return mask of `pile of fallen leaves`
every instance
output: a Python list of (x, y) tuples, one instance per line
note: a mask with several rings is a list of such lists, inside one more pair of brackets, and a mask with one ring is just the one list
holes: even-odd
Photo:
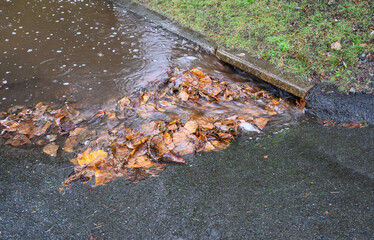
[(277, 99), (267, 92), (256, 87), (252, 87), (246, 83), (240, 83), (230, 84), (225, 81), (214, 79), (196, 68), (189, 71), (173, 70), (168, 70), (169, 78), (157, 83), (152, 90), (138, 92), (119, 100), (112, 108), (99, 111), (92, 116), (87, 116), (68, 104), (60, 108), (43, 103), (39, 103), (34, 108), (14, 107), (0, 114), (1, 136), (7, 139), (6, 143), (14, 146), (29, 145), (36, 145), (43, 146), (43, 151), (52, 156), (56, 156), (59, 146), (56, 139), (60, 138), (66, 139), (62, 147), (64, 151), (79, 153), (76, 158), (71, 160), (75, 166), (73, 174), (64, 181), (63, 186), (67, 186), (76, 181), (88, 182), (95, 175), (95, 186), (105, 184), (119, 177), (125, 176), (128, 180), (137, 181), (145, 179), (162, 171), (165, 167), (164, 162), (186, 163), (180, 156), (201, 151), (224, 150), (241, 130), (250, 131), (259, 131), (266, 126), (271, 116), (277, 115), (288, 108), (288, 104), (281, 99)]

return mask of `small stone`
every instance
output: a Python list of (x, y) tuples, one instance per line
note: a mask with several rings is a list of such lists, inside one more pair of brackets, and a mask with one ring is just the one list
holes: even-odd
[(328, 5), (332, 5), (336, 3), (336, 1), (334, 0), (329, 0)]
[(354, 88), (353, 87), (348, 91), (351, 93), (355, 93), (356, 92)]
[(340, 41), (336, 41), (331, 44), (331, 49), (337, 50), (341, 50), (342, 49), (342, 45), (341, 45)]
[(361, 54), (359, 58), (362, 60), (365, 60), (366, 54), (364, 53), (362, 54)]

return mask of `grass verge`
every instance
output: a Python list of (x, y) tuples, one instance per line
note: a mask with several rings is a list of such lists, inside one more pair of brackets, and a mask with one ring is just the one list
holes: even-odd
[[(374, 57), (374, 3), (369, 0), (355, 1), (339, 0), (301, 0), (297, 1), (285, 0), (164, 0), (134, 0), (195, 30), (199, 31), (212, 40), (225, 47), (246, 50), (258, 57), (267, 59), (282, 69), (319, 81), (330, 82), (338, 85), (341, 91), (352, 88), (361, 89), (370, 88), (373, 84), (373, 77), (367, 73), (362, 74), (362, 65), (364, 65)], [(340, 50), (331, 48), (333, 43), (342, 45)]]

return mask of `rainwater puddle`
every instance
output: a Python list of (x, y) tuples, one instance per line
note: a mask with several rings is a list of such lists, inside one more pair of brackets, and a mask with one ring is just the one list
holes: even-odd
[(162, 75), (169, 66), (176, 66), (187, 69), (197, 66), (206, 71), (221, 77), (244, 80), (245, 76), (240, 76), (227, 67), (220, 64), (216, 58), (196, 51), (193, 45), (159, 28), (122, 9), (115, 9), (111, 3), (99, 0), (65, 1), (59, 1), (1, 0), (0, 5), (0, 75), (1, 79), (0, 100), (2, 108), (14, 105), (27, 104), (31, 105), (41, 101), (53, 102), (64, 101), (79, 103), (83, 107), (99, 108), (102, 104), (132, 92), (147, 85), (147, 83)]
[[(247, 74), (242, 74), (223, 64), (215, 57), (200, 51), (193, 44), (159, 28), (131, 13), (115, 7), (109, 2), (97, 0), (68, 0), (64, 1), (42, 0), (1, 0), (0, 6), (0, 108), (3, 112), (12, 106), (16, 113), (1, 122), (9, 144), (16, 146), (32, 143), (43, 147), (46, 153), (68, 148), (74, 152), (78, 143), (82, 145), (79, 152), (89, 149), (87, 153), (96, 148), (96, 152), (75, 163), (82, 166), (91, 158), (106, 157), (108, 148), (113, 150), (113, 156), (120, 154), (131, 158), (139, 152), (143, 152), (134, 163), (109, 162), (105, 164), (127, 165), (132, 169), (143, 164), (153, 167), (150, 145), (157, 145), (152, 136), (136, 132), (144, 127), (158, 137), (159, 145), (166, 144), (161, 138), (170, 140), (179, 155), (185, 155), (197, 148), (208, 151), (227, 147), (240, 128), (254, 136), (261, 131), (270, 132), (284, 128), (295, 123), (295, 119), (303, 112), (296, 106), (287, 103), (288, 99), (278, 99), (261, 90)], [(174, 84), (170, 80), (167, 85), (168, 91), (163, 93), (160, 83), (172, 76), (183, 85)], [(196, 68), (207, 74), (202, 77), (178, 69), (190, 70)], [(55, 138), (57, 133), (71, 137), (64, 143)], [(177, 159), (164, 149), (157, 149), (169, 158)], [(132, 173), (135, 180), (139, 177), (137, 172)], [(28, 106), (20, 109), (14, 108), (19, 105)], [(143, 146), (148, 141), (148, 150)], [(119, 173), (110, 172), (111, 177)], [(193, 147), (191, 138), (196, 142)], [(155, 85), (160, 90), (157, 94)]]

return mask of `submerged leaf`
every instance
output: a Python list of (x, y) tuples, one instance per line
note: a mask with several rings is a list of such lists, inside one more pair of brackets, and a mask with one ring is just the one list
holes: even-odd
[(190, 72), (199, 78), (203, 78), (205, 75), (202, 71), (196, 68), (194, 68), (190, 70)]
[(43, 149), (43, 152), (49, 155), (54, 157), (57, 156), (57, 152), (59, 148), (59, 146), (53, 143), (51, 143), (46, 145), (45, 145)]
[(255, 125), (256, 123), (257, 127), (262, 129), (263, 128), (264, 128), (269, 120), (269, 118), (268, 118), (260, 117), (262, 118), (258, 118), (253, 121)]
[(91, 165), (96, 163), (99, 161), (104, 159), (108, 154), (108, 153), (102, 150), (98, 150), (98, 151), (93, 152), (83, 156), (77, 158), (77, 160), (80, 166), (88, 165), (91, 164)]
[(10, 144), (13, 146), (19, 146), (27, 144), (31, 144), (31, 141), (24, 135), (19, 135), (15, 136), (11, 141)]
[(74, 148), (78, 145), (78, 141), (77, 143), (76, 138), (74, 135), (73, 137), (69, 137), (65, 142), (64, 149), (64, 151), (71, 153), (74, 152)]
[(192, 134), (195, 133), (198, 127), (198, 123), (195, 121), (189, 121), (185, 123), (184, 128), (187, 129), (188, 132)]
[(182, 101), (186, 101), (190, 98), (189, 97), (188, 93), (183, 90), (181, 90), (178, 96)]

